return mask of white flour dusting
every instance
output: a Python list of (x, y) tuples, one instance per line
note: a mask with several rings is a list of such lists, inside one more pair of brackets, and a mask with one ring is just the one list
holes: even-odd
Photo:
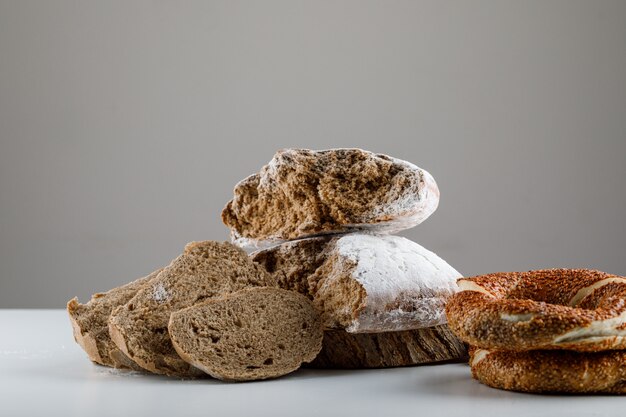
[[(446, 299), (457, 291), (456, 280), (462, 275), (434, 253), (403, 237), (387, 235), (351, 234), (341, 237), (336, 243), (336, 249), (341, 257), (357, 264), (351, 276), (362, 285), (367, 294), (365, 309), (360, 315), (346, 330), (355, 333), (408, 330), (439, 325), (446, 322), (444, 310)], [(333, 276), (329, 276), (325, 285), (332, 285), (331, 280), (340, 278), (340, 271)], [(338, 269), (344, 268), (338, 264)]]
[(394, 216), (394, 219), (388, 222), (386, 230), (393, 231), (403, 230), (414, 226), (422, 222), (432, 214), (437, 209), (440, 195), (437, 185), (432, 175), (425, 170), (409, 162), (402, 160), (390, 157), (394, 163), (403, 167), (406, 171), (410, 172), (416, 176), (417, 180), (409, 187), (397, 198), (388, 204), (380, 205), (373, 213), (372, 218), (376, 218), (382, 216)]
[(165, 288), (162, 283), (158, 282), (160, 283), (155, 284), (152, 289), (153, 291), (153, 299), (158, 302), (162, 302), (167, 300), (171, 297), (169, 293)]

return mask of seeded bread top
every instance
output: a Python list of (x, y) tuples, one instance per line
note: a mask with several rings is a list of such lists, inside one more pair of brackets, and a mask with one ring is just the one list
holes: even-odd
[(626, 348), (626, 278), (596, 270), (559, 268), (519, 272), (506, 272), (494, 273), (458, 280), (460, 291), (451, 298), (446, 306), (447, 317), (452, 330), (465, 342), (486, 349), (501, 349), (515, 351), (558, 349), (581, 351), (597, 351)]
[(626, 350), (611, 350), (589, 353), (584, 353), (564, 350), (560, 351), (538, 350), (524, 351), (492, 350), (470, 347), (470, 364), (473, 377), (479, 381), (491, 387), (514, 391), (544, 393), (603, 393), (622, 394), (626, 393)]

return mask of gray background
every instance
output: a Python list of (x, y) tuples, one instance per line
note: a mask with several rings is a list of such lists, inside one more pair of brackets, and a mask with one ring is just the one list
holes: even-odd
[(62, 307), (74, 294), (82, 298), (139, 277), (177, 256), (187, 241), (228, 238), (219, 216), (237, 181), (258, 169), (281, 147), (360, 147), (406, 159), (432, 172), (442, 191), (440, 208), (428, 221), (404, 234), (436, 252), (464, 274), (549, 267), (590, 267), (626, 275), (626, 1), (429, 1), (195, 1), (0, 1), (0, 307)]

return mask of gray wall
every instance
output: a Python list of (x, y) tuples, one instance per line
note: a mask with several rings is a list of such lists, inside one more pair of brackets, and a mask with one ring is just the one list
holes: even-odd
[(442, 191), (441, 207), (428, 221), (404, 234), (436, 252), (466, 275), (547, 267), (590, 267), (626, 275), (626, 1), (264, 1), (195, 1), (0, 1), (0, 307), (61, 307), (75, 294), (82, 299), (145, 274), (176, 256), (187, 241), (228, 238), (219, 216), (237, 181), (260, 168), (279, 147), (360, 147), (406, 159), (432, 172)]

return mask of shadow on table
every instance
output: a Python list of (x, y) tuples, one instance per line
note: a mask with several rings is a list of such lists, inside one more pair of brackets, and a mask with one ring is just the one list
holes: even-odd
[[(553, 397), (578, 397), (582, 395), (554, 394), (534, 394), (513, 392), (491, 388), (480, 383), (472, 378), (469, 367), (464, 364), (428, 364), (414, 367), (354, 370), (350, 369), (318, 369), (304, 368), (280, 378), (261, 381), (251, 381), (243, 384), (247, 385), (283, 383), (289, 381), (309, 381), (313, 380), (328, 381), (335, 379), (352, 379), (356, 375), (365, 377), (377, 374), (399, 373), (398, 377), (384, 378), (385, 383), (377, 386), (377, 394), (383, 396), (414, 396), (418, 393), (436, 397), (478, 399), (491, 399), (506, 401), (529, 396), (546, 399)], [(228, 385), (237, 383), (221, 381), (210, 377), (197, 379), (184, 380), (141, 372), (115, 369), (93, 364), (86, 359), (78, 365), (74, 357), (69, 357), (52, 362), (44, 360), (27, 361), (30, 366), (20, 366), (19, 376), (41, 378), (55, 382), (61, 380), (79, 383), (93, 381), (106, 384), (135, 383), (139, 380), (144, 384)], [(614, 395), (606, 394), (599, 397), (611, 397)], [(441, 372), (436, 368), (441, 367)], [(410, 370), (408, 376), (406, 370)]]
[[(62, 380), (75, 382), (88, 381), (95, 381), (102, 382), (111, 381), (118, 383), (122, 380), (136, 381), (140, 379), (143, 383), (156, 383), (160, 384), (168, 383), (203, 384), (227, 384), (233, 382), (225, 382), (210, 377), (194, 379), (181, 379), (137, 371), (116, 369), (95, 364), (86, 359), (77, 364), (76, 357), (69, 357), (50, 361), (41, 360), (28, 362), (27, 366), (22, 362), (19, 372), (22, 377), (35, 377), (39, 379), (48, 379), (56, 381)], [(353, 375), (354, 372), (366, 372), (368, 371), (336, 370), (299, 369), (299, 370), (280, 378), (262, 381), (251, 381), (247, 383), (258, 383), (276, 381), (283, 381), (287, 379), (297, 380), (328, 379)]]

